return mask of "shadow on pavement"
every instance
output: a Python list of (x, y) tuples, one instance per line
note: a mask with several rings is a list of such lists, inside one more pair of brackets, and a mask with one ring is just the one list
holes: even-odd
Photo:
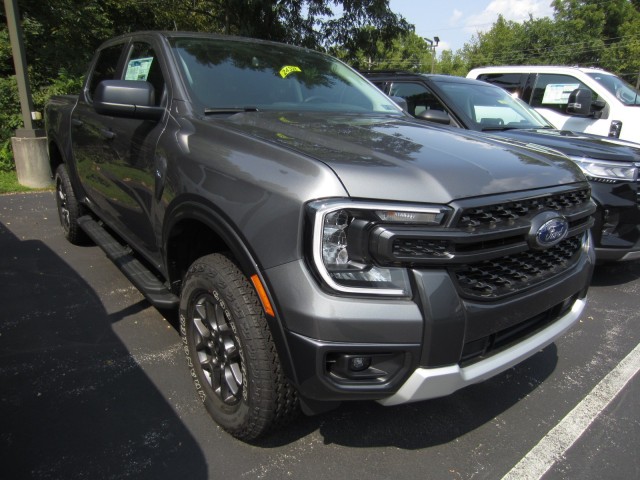
[(595, 270), (591, 284), (593, 286), (613, 286), (622, 284), (636, 280), (640, 277), (640, 260), (633, 260), (635, 261), (630, 261), (598, 265)]
[(423, 449), (449, 443), (482, 426), (509, 409), (531, 393), (553, 373), (557, 364), (557, 347), (553, 344), (514, 368), (482, 383), (468, 387), (447, 397), (393, 407), (385, 407), (373, 402), (345, 402), (336, 410), (314, 417), (301, 417), (297, 423), (268, 437), (255, 445), (265, 448), (274, 448), (296, 441), (315, 430), (319, 430), (325, 445), (334, 444), (356, 448), (385, 447), (389, 446), (409, 450)]
[(0, 222), (0, 419), (0, 455), (3, 478), (177, 478), (204, 479), (208, 477), (207, 466), (201, 448), (113, 331), (113, 323), (149, 305), (136, 304), (109, 315), (93, 289), (47, 245), (39, 240), (21, 240)]

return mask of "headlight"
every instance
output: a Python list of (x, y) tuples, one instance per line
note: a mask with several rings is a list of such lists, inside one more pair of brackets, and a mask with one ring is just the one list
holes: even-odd
[(313, 226), (312, 241), (312, 258), (317, 271), (329, 287), (339, 292), (399, 296), (409, 296), (411, 292), (407, 271), (400, 267), (375, 265), (368, 255), (368, 246), (360, 244), (361, 236), (355, 235), (353, 231), (361, 232), (380, 224), (429, 225), (441, 225), (446, 215), (447, 209), (443, 207), (414, 207), (339, 201), (312, 202), (309, 206)]
[(581, 169), (587, 177), (593, 179), (634, 181), (638, 179), (638, 166), (635, 164), (612, 162), (600, 160), (595, 160), (579, 157), (570, 157)]

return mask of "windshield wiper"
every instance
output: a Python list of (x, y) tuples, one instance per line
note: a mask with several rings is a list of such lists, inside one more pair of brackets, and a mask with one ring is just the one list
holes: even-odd
[(207, 114), (229, 114), (245, 112), (259, 112), (258, 108), (253, 106), (247, 106), (245, 107), (229, 107), (209, 108), (205, 108), (204, 113)]
[(504, 131), (516, 129), (518, 129), (521, 127), (507, 126), (498, 126), (494, 127), (486, 127), (481, 129), (482, 132), (489, 131)]

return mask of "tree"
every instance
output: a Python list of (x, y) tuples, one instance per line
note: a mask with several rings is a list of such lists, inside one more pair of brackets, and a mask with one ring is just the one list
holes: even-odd
[[(389, 42), (379, 38), (375, 40), (376, 30), (372, 27), (364, 27), (357, 35), (360, 40), (355, 50), (337, 49), (331, 52), (358, 70), (399, 70), (421, 72), (430, 72), (433, 59), (431, 47), (425, 40), (412, 32), (405, 34), (398, 35)], [(366, 39), (371, 39), (369, 43)]]
[(465, 76), (470, 69), (464, 56), (460, 51), (454, 52), (451, 50), (444, 50), (441, 54), (437, 64), (436, 72), (444, 74), (460, 76)]

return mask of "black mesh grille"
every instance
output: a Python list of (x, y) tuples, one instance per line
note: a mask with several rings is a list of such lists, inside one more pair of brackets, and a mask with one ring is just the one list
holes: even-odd
[(542, 210), (554, 210), (558, 211), (578, 206), (589, 202), (590, 198), (590, 193), (588, 189), (574, 191), (553, 195), (500, 204), (467, 209), (463, 211), (457, 226), (461, 228), (472, 228), (484, 226), (492, 227), (500, 223), (507, 222), (511, 222)]
[(449, 256), (450, 247), (449, 242), (445, 241), (419, 239), (405, 238), (397, 239), (393, 244), (393, 255), (398, 258), (441, 258)]
[(549, 249), (542, 251), (529, 251), (452, 269), (459, 286), (464, 295), (470, 297), (495, 298), (510, 294), (539, 283), (567, 269), (576, 261), (577, 254), (581, 247), (581, 236), (568, 239)]

